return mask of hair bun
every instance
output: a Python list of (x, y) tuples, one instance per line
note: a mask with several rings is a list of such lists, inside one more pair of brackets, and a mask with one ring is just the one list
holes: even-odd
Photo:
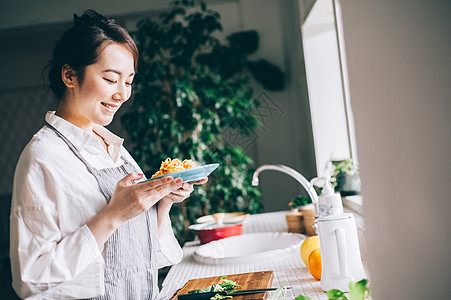
[(74, 25), (77, 26), (79, 22), (80, 17), (76, 14), (74, 12), (73, 17), (74, 21)]
[(103, 24), (108, 22), (108, 19), (94, 10), (90, 9), (88, 9), (82, 14), (84, 15), (79, 16), (76, 14), (74, 14), (74, 27), (98, 25)]

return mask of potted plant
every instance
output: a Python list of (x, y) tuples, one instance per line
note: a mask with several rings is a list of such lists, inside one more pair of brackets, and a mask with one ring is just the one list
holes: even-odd
[(361, 189), (360, 178), (358, 168), (354, 163), (352, 159), (345, 159), (343, 160), (335, 160), (331, 161), (331, 165), (333, 174), (331, 177), (332, 183), (334, 186), (336, 191), (340, 192), (343, 197), (348, 196), (359, 194)]
[(122, 117), (122, 124), (129, 134), (134, 145), (132, 153), (147, 175), (151, 175), (159, 169), (160, 163), (168, 157), (194, 160), (201, 164), (219, 163), (220, 167), (209, 177), (208, 183), (204, 186), (197, 186), (189, 199), (173, 207), (171, 214), (172, 225), (177, 237), (181, 243), (194, 238), (194, 233), (187, 229), (199, 216), (221, 212), (236, 212), (257, 213), (262, 211), (261, 196), (257, 187), (252, 186), (251, 181), (253, 171), (251, 158), (245, 154), (242, 148), (225, 140), (225, 132), (229, 131), (238, 132), (243, 136), (250, 134), (258, 124), (254, 110), (258, 104), (253, 97), (253, 92), (249, 85), (249, 78), (253, 70), (260, 73), (259, 78), (265, 82), (280, 82), (268, 88), (281, 88), (278, 68), (263, 60), (252, 62), (246, 58), (258, 48), (258, 34), (253, 31), (234, 34), (228, 37), (228, 43), (222, 43), (214, 34), (222, 30), (219, 14), (207, 8), (203, 2), (187, 1), (174, 1), (170, 11), (161, 15), (157, 20), (145, 19), (140, 21), (134, 34), (141, 57), (134, 85), (134, 96), (132, 106)]
[(303, 207), (312, 203), (312, 202), (309, 196), (305, 195), (298, 195), (289, 202), (289, 206), (292, 212), (300, 212), (302, 208)]

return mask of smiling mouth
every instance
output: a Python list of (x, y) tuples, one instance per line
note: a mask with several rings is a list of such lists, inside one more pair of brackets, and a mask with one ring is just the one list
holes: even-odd
[(117, 105), (112, 105), (107, 103), (101, 102), (102, 105), (110, 111), (115, 111), (120, 107)]

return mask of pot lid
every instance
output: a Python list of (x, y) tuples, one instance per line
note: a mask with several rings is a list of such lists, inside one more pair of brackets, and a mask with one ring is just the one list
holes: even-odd
[(237, 222), (232, 223), (224, 222), (223, 224), (219, 224), (212, 222), (214, 223), (209, 223), (195, 224), (191, 225), (188, 227), (189, 229), (198, 231), (199, 230), (212, 230), (221, 228), (238, 226), (242, 226), (242, 223), (235, 223)]
[[(222, 215), (222, 219), (224, 223), (234, 223), (241, 222), (245, 220), (246, 220), (249, 215), (249, 214), (241, 212), (234, 212), (232, 213), (224, 213), (220, 215)], [(212, 215), (208, 215), (200, 217), (195, 221), (198, 223), (212, 223), (216, 222), (215, 216), (219, 215), (218, 214), (214, 214)]]

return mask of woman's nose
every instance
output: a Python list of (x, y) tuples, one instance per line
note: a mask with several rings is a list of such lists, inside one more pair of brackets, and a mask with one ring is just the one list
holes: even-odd
[(115, 92), (113, 95), (113, 99), (118, 101), (125, 102), (127, 99), (128, 101), (129, 95), (128, 90), (125, 84), (118, 84)]

